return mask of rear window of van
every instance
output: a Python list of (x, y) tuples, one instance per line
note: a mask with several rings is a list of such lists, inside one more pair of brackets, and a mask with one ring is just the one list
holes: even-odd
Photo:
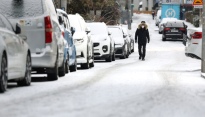
[(10, 19), (16, 19), (30, 17), (34, 17), (42, 15), (44, 12), (44, 7), (43, 7), (44, 5), (42, 0), (1, 0), (0, 3), (0, 13), (5, 14), (3, 15)]

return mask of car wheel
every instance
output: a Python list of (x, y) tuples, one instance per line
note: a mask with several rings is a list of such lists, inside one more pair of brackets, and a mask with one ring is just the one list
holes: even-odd
[(69, 73), (69, 53), (67, 53), (67, 59), (65, 63), (65, 73)]
[(72, 66), (70, 66), (70, 70), (71, 72), (75, 72), (77, 69), (77, 60), (75, 56), (75, 64)]
[(115, 52), (113, 52), (112, 59), (112, 61), (115, 61)]
[(124, 50), (123, 55), (119, 58), (121, 59), (125, 59), (126, 57), (125, 47)]
[(110, 46), (110, 51), (109, 56), (110, 57), (106, 58), (106, 62), (112, 62), (112, 55), (111, 48), (111, 44)]
[(63, 58), (63, 63), (61, 67), (59, 69), (59, 77), (61, 77), (65, 76), (65, 62), (64, 64), (65, 60)]
[(90, 66), (89, 61), (89, 51), (88, 53), (89, 50), (87, 46), (87, 63), (81, 64), (81, 68), (84, 69), (89, 69), (90, 68), (89, 64)]
[(18, 86), (29, 86), (31, 83), (31, 72), (32, 68), (31, 63), (31, 59), (30, 55), (27, 55), (26, 68), (25, 75), (23, 80), (17, 82)]
[(92, 58), (93, 62), (91, 64), (90, 62), (90, 67), (94, 67), (94, 48), (92, 48)]
[[(52, 73), (47, 73), (47, 79), (50, 81), (58, 80), (58, 57), (57, 57), (55, 65), (55, 67), (50, 69), (51, 72), (52, 70)], [(58, 54), (57, 53), (57, 55), (58, 55)]]
[(7, 84), (8, 80), (7, 82), (8, 78), (8, 74), (7, 61), (6, 56), (7, 55), (3, 54), (1, 64), (1, 69), (0, 84), (0, 92), (2, 92), (2, 93), (6, 91), (7, 89)]
[(166, 41), (166, 38), (163, 38), (162, 41)]

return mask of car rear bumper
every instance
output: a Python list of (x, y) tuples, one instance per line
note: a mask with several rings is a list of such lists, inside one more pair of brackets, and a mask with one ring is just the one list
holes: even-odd
[(166, 38), (179, 39), (183, 39), (183, 35), (181, 34), (164, 34), (163, 36)]
[(50, 53), (51, 54), (48, 53), (42, 56), (34, 54), (31, 54), (32, 60), (32, 67), (35, 68), (53, 68), (55, 66), (56, 58), (57, 55)]

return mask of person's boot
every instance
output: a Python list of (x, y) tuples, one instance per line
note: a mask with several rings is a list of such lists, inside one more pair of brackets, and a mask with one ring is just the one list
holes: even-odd
[(139, 56), (139, 60), (143, 57)]
[(142, 61), (145, 61), (145, 58), (143, 56)]

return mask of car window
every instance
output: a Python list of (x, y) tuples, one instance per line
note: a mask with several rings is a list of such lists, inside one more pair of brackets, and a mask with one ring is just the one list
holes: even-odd
[(173, 22), (168, 22), (166, 26), (169, 27), (183, 27), (184, 26), (183, 23), (179, 22), (180, 23), (176, 22), (177, 23)]
[[(87, 25), (90, 29), (91, 27), (91, 34), (93, 35), (97, 35), (108, 34), (106, 26), (101, 24), (88, 23)], [(100, 26), (100, 31), (99, 29)]]
[(44, 13), (43, 3), (42, 0), (1, 0), (0, 9), (1, 13), (5, 15), (4, 16), (10, 19), (16, 19), (28, 17), (33, 17), (41, 15)]
[(121, 33), (119, 28), (109, 28), (109, 32), (110, 30), (112, 32), (112, 36), (115, 37), (120, 37), (121, 36), (122, 37), (123, 36), (122, 33)]
[(13, 31), (13, 29), (10, 23), (4, 16), (0, 14), (0, 17), (2, 21), (5, 26), (4, 27), (11, 31)]
[(82, 30), (80, 23), (77, 17), (78, 16), (72, 15), (70, 17), (69, 15), (69, 20), (71, 25), (73, 26), (71, 27), (74, 27), (76, 32), (81, 32)]

